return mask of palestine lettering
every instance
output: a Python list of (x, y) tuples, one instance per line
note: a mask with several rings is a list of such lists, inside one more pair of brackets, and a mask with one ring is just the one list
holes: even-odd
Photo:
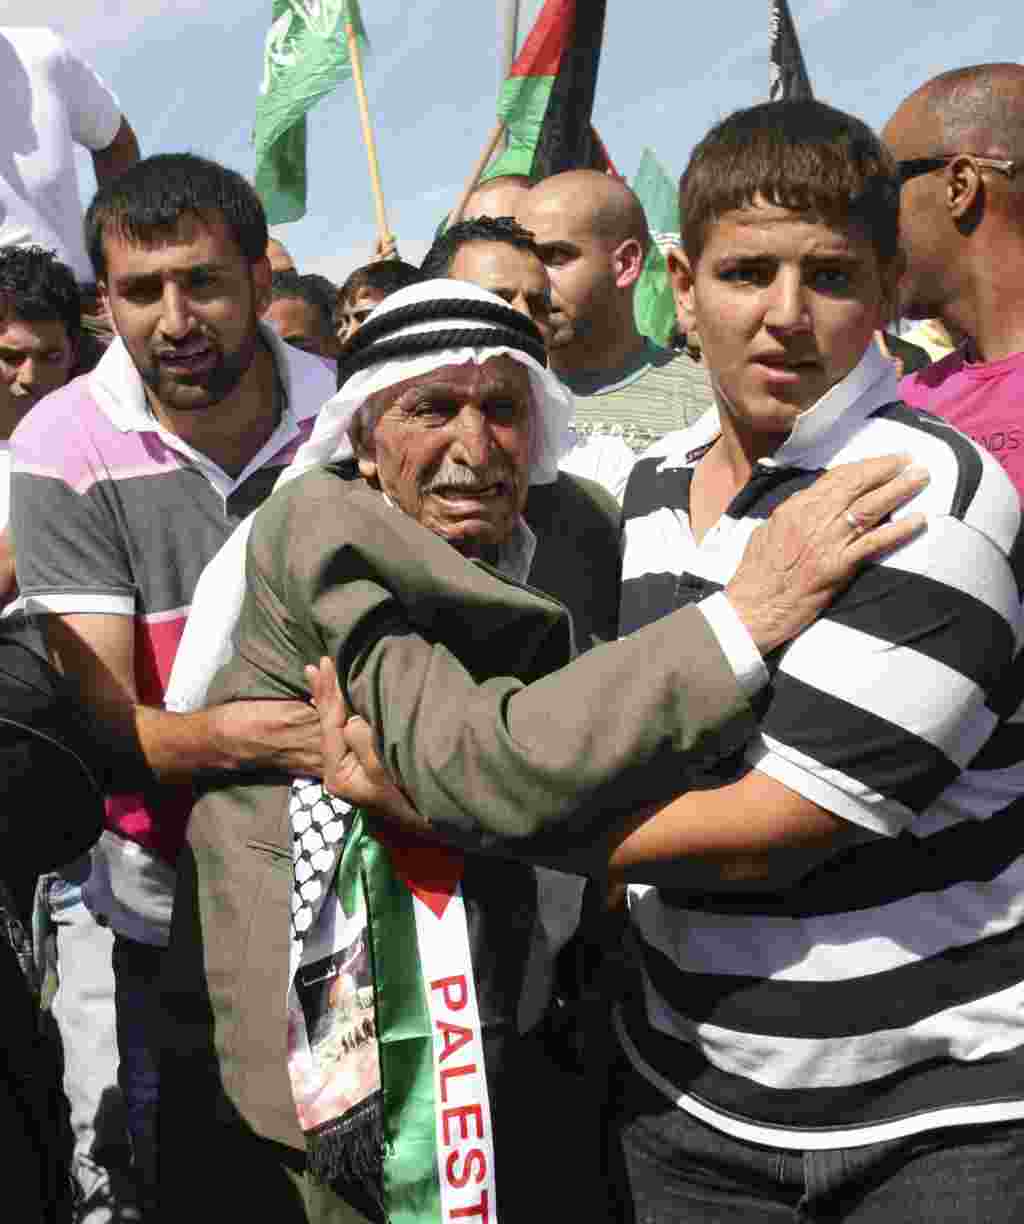
[(438, 1058), (442, 1145), (446, 1152), (441, 1172), (450, 1190), (468, 1192), (458, 1196), (461, 1206), (451, 1208), (447, 1215), (448, 1220), (477, 1220), (484, 1224), (490, 1220), (488, 1188), (478, 1192), (473, 1188), (486, 1180), (488, 1170), (485, 1151), (473, 1143), (485, 1138), (483, 1109), (477, 1100), (478, 1074), (482, 1076), (482, 1056), (472, 1028), (459, 1023), (455, 1017), (466, 1008), (468, 1000), (466, 975), (439, 978), (431, 982), (436, 1036), (440, 1038), (440, 1052)]

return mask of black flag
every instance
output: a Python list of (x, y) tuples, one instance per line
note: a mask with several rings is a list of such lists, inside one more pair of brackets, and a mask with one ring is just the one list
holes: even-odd
[(564, 47), (535, 152), (532, 173), (537, 180), (571, 169), (590, 168), (605, 171), (609, 166), (609, 158), (590, 121), (593, 108), (605, 20), (606, 0), (577, 0), (572, 6), (573, 12), (571, 33)]
[(808, 100), (813, 98), (813, 93), (787, 0), (772, 0), (770, 19), (770, 75), (769, 100)]

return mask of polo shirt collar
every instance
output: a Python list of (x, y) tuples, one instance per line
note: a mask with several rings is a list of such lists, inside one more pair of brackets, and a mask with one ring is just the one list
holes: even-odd
[[(160, 429), (148, 402), (142, 380), (121, 337), (115, 337), (94, 369), (88, 376), (90, 391), (112, 424), (122, 432), (144, 432)], [(296, 420), (301, 421), (316, 415), (320, 405), (297, 393), (303, 379), (297, 350), (283, 342), (273, 329), (260, 322), (259, 331), (271, 352), (276, 370), (285, 392), (283, 418), (294, 410)], [(310, 355), (302, 354), (308, 361)]]
[[(822, 467), (862, 425), (868, 416), (886, 404), (899, 401), (898, 375), (894, 364), (880, 352), (873, 339), (856, 366), (813, 405), (798, 415), (788, 438), (774, 453), (759, 462), (766, 467)], [(707, 410), (694, 427), (681, 433), (666, 451), (661, 468), (687, 467), (694, 463), (696, 454), (716, 439), (721, 432), (719, 409), (715, 406)]]

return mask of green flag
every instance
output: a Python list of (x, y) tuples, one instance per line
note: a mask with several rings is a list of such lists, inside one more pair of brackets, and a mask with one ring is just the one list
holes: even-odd
[(306, 211), (306, 112), (352, 73), (346, 30), (350, 21), (363, 51), (367, 41), (357, 0), (273, 0), (272, 23), (265, 42), (263, 75), (257, 107), (253, 137), (256, 153), (255, 185), (265, 207), (270, 225), (298, 220)]
[(650, 149), (645, 149), (632, 187), (642, 203), (651, 233), (652, 240), (643, 271), (636, 287), (634, 299), (635, 316), (638, 330), (662, 345), (668, 345), (676, 323), (675, 309), (664, 251), (670, 246), (679, 245), (681, 229), (677, 185)]

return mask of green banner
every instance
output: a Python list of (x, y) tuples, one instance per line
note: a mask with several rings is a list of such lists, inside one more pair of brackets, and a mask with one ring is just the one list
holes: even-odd
[(358, 0), (273, 0), (272, 23), (265, 42), (263, 75), (257, 105), (253, 137), (256, 153), (255, 185), (265, 207), (270, 225), (298, 220), (306, 211), (306, 112), (352, 73), (346, 30), (351, 21), (363, 53), (367, 44)]
[(635, 315), (638, 331), (662, 345), (668, 345), (676, 324), (675, 308), (664, 251), (670, 246), (679, 244), (680, 222), (677, 184), (650, 149), (645, 149), (632, 187), (642, 203), (651, 233), (652, 241), (641, 277), (637, 284), (634, 300)]

